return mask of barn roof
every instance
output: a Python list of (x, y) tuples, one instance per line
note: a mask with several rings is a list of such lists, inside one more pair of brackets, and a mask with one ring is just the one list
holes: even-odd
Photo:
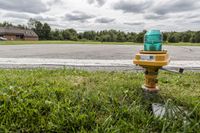
[(9, 34), (24, 35), (26, 37), (38, 37), (38, 36), (33, 30), (27, 29), (22, 29), (11, 27), (0, 27), (0, 35)]

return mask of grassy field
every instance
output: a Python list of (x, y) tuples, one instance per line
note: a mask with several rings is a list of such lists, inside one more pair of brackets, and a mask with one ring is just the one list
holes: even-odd
[[(0, 45), (12, 45), (27, 44), (106, 44), (110, 45), (108, 44), (124, 45), (137, 45), (141, 43), (125, 42), (103, 42), (87, 41), (0, 41)], [(200, 46), (200, 43), (165, 43), (165, 45), (181, 46)]]
[(174, 117), (155, 118), (148, 110), (149, 102), (144, 100), (142, 90), (140, 87), (143, 81), (143, 73), (123, 72), (90, 72), (78, 70), (63, 69), (57, 70), (33, 69), (35, 70), (0, 70), (0, 132), (85, 132), (138, 132), (191, 132), (200, 132), (200, 73), (186, 73), (183, 75), (170, 74), (166, 73), (161, 73), (159, 77), (160, 89), (161, 89), (159, 98), (157, 100), (164, 103), (177, 106), (182, 106), (190, 112), (186, 117), (181, 113)]

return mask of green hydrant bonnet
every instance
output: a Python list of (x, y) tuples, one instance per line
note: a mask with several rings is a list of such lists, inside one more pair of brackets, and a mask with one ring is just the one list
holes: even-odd
[(162, 33), (161, 34), (160, 30), (151, 30), (147, 32), (144, 37), (144, 51), (162, 51), (162, 44), (163, 40)]

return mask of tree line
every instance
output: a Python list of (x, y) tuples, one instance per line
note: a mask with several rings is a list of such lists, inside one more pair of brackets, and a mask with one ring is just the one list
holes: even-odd
[[(143, 30), (143, 31), (139, 33), (133, 32), (126, 32), (114, 30), (92, 31), (77, 32), (76, 30), (72, 28), (68, 29), (61, 30), (57, 29), (53, 30), (52, 29), (48, 23), (43, 23), (39, 21), (34, 19), (30, 19), (27, 25), (18, 25), (16, 26), (10, 23), (6, 22), (0, 23), (1, 28), (2, 27), (15, 27), (25, 29), (32, 29), (38, 36), (40, 40), (64, 40), (79, 41), (77, 40), (84, 41), (90, 41), (111, 42), (129, 42), (142, 43), (144, 39), (144, 35), (146, 32), (146, 30)], [(164, 42), (175, 43), (183, 42), (200, 43), (200, 31), (187, 31), (183, 32), (163, 32), (163, 40)]]

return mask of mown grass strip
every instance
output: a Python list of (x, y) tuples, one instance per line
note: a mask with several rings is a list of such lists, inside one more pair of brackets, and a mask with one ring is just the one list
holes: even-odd
[(28, 44), (109, 44), (107, 45), (112, 44), (116, 44), (121, 45), (119, 44), (124, 45), (132, 45), (137, 44), (139, 43), (127, 42), (105, 42), (89, 41), (0, 41), (0, 45), (13, 45)]
[(163, 119), (155, 118), (148, 110), (147, 102), (144, 101), (142, 94), (141, 85), (143, 81), (143, 73), (125, 72), (90, 72), (72, 69), (49, 70), (41, 69), (35, 69), (33, 70), (0, 70), (0, 132), (4, 132), (8, 131), (15, 132), (198, 132), (200, 128), (199, 124), (200, 120), (199, 114), (200, 110), (199, 100), (200, 94), (200, 73), (195, 73), (191, 72), (180, 75), (166, 73), (162, 73), (159, 77), (160, 85), (160, 96), (164, 102), (185, 107), (190, 113), (190, 122), (184, 123), (185, 118), (181, 117)]
[[(116, 45), (143, 45), (142, 43), (126, 42), (105, 42), (89, 41), (0, 41), (0, 45), (18, 45), (33, 44), (95, 44), (100, 45), (102, 44), (113, 45), (111, 44)], [(200, 46), (200, 43), (185, 43), (181, 42), (179, 43), (165, 43), (165, 45), (178, 46)]]

